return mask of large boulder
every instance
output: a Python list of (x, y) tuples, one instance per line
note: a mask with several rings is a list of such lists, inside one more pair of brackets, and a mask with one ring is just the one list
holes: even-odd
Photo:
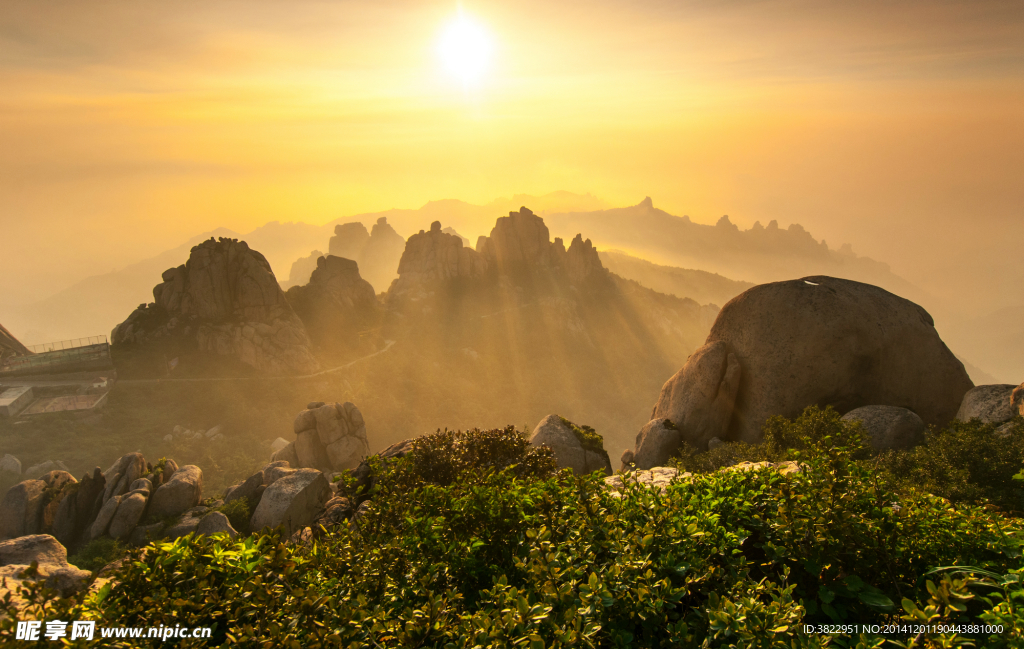
[(111, 538), (118, 539), (126, 539), (140, 522), (146, 509), (147, 501), (146, 495), (141, 492), (133, 492), (124, 496), (120, 502), (109, 524), (108, 533)]
[(312, 524), (332, 495), (328, 481), (321, 472), (313, 469), (300, 469), (277, 480), (266, 489), (250, 522), (250, 529), (255, 530), (283, 526), (288, 535), (301, 528)]
[(294, 467), (312, 468), (329, 473), (355, 468), (367, 456), (369, 447), (367, 437), (365, 422), (358, 408), (350, 402), (329, 404), (314, 402), (297, 416), (294, 423), (296, 438), (291, 447), (287, 446), (273, 455), (275, 460), (284, 460)]
[(535, 427), (530, 439), (530, 444), (534, 446), (546, 446), (552, 450), (559, 467), (572, 469), (575, 473), (586, 474), (595, 471), (601, 471), (610, 476), (612, 472), (610, 460), (603, 447), (599, 449), (595, 446), (585, 447), (578, 433), (572, 429), (574, 425), (558, 415), (553, 414), (546, 417)]
[(100, 509), (105, 486), (105, 479), (99, 467), (96, 467), (90, 477), (87, 473), (81, 481), (77, 483), (77, 488), (62, 499), (54, 516), (52, 527), (52, 534), (61, 543), (67, 547), (73, 546), (89, 529)]
[(126, 454), (117, 460), (104, 474), (105, 484), (103, 498), (104, 502), (115, 496), (119, 496), (128, 492), (130, 485), (147, 473), (147, 465), (145, 459), (141, 453), (136, 452)]
[(631, 457), (623, 455), (623, 465), (631, 464), (638, 469), (646, 470), (667, 464), (670, 458), (680, 448), (682, 441), (682, 435), (678, 427), (666, 418), (656, 418), (647, 423), (637, 435), (635, 451)]
[(867, 432), (872, 449), (876, 451), (910, 448), (920, 442), (925, 430), (925, 424), (917, 414), (907, 409), (893, 406), (873, 405), (857, 408), (843, 415), (842, 420), (849, 422), (860, 422), (863, 428)]
[[(713, 435), (725, 440), (760, 442), (762, 425), (773, 415), (795, 418), (809, 405), (832, 406), (843, 413), (865, 405), (892, 405), (913, 410), (926, 424), (945, 425), (954, 417), (965, 393), (973, 386), (963, 366), (940, 339), (930, 315), (919, 306), (873, 285), (823, 276), (758, 285), (737, 296), (722, 308), (700, 353), (695, 353), (662, 393), (653, 415), (669, 417), (687, 435), (689, 413), (709, 412), (713, 422), (725, 417), (715, 401), (729, 385), (729, 356), (733, 355), (741, 368), (734, 406), (725, 435)], [(699, 442), (707, 433), (695, 437)]]
[(95, 539), (107, 534), (108, 530), (123, 496), (114, 496), (104, 502), (90, 528), (90, 539)]
[(153, 518), (161, 519), (172, 516), (176, 516), (196, 506), (201, 500), (203, 477), (201, 469), (193, 465), (186, 465), (177, 469), (169, 480), (156, 489), (151, 498), (150, 507), (150, 513)]
[[(652, 420), (663, 418), (669, 420), (679, 432), (679, 439), (688, 443), (700, 450), (706, 450), (709, 441), (715, 437), (723, 439), (727, 436), (740, 383), (741, 369), (736, 355), (728, 351), (728, 345), (722, 341), (713, 341), (706, 344), (691, 355), (684, 366), (664, 386), (652, 413)], [(654, 447), (650, 447), (646, 461), (655, 462), (641, 468), (662, 465), (667, 457), (664, 453), (676, 450), (664, 446), (672, 436), (663, 434), (657, 437), (659, 451), (653, 455)]]
[(40, 528), (45, 491), (47, 486), (43, 480), (25, 480), (10, 488), (0, 503), (0, 538), (15, 538), (27, 535), (37, 534)]
[(960, 421), (969, 421), (976, 418), (987, 424), (998, 424), (1008, 421), (1020, 413), (1013, 408), (1012, 399), (1013, 393), (1018, 386), (1007, 384), (995, 384), (974, 387), (965, 394), (956, 415), (956, 419)]
[(203, 535), (210, 536), (221, 533), (227, 534), (232, 539), (237, 538), (238, 533), (232, 526), (226, 515), (220, 512), (212, 512), (202, 517), (196, 529), (196, 533)]
[(91, 577), (91, 573), (80, 569), (68, 563), (66, 550), (53, 536), (38, 534), (0, 542), (0, 575), (5, 583), (0, 588), (0, 596), (14, 590), (14, 584), (7, 583), (7, 578), (15, 578), (33, 562), (37, 562), (39, 578), (45, 579), (45, 586), (56, 590), (63, 596), (67, 596), (83, 588)]
[(20, 460), (11, 454), (5, 454), (0, 460), (0, 475), (7, 476), (20, 476), (22, 472), (22, 466)]
[(308, 374), (320, 368), (310, 351), (311, 343), (303, 324), (288, 302), (264, 256), (241, 241), (223, 238), (217, 240), (211, 239), (192, 248), (188, 260), (184, 265), (164, 271), (163, 282), (154, 288), (154, 303), (140, 307), (112, 331), (113, 351), (146, 351), (158, 353), (164, 349), (175, 349), (185, 364), (196, 358), (231, 358), (264, 374)]

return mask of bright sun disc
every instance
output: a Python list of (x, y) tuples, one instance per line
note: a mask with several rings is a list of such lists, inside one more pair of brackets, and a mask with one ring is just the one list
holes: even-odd
[(479, 25), (461, 15), (446, 27), (439, 42), (439, 52), (442, 63), (447, 71), (462, 80), (464, 84), (479, 80), (488, 64), (492, 48), (490, 39), (486, 31)]

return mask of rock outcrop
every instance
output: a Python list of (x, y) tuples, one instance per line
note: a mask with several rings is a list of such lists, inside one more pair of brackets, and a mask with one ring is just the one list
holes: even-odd
[(849, 422), (859, 421), (868, 434), (871, 447), (877, 452), (892, 449), (904, 449), (909, 448), (921, 442), (925, 429), (925, 424), (917, 414), (907, 409), (894, 406), (871, 405), (857, 408), (843, 415), (842, 420)]
[(319, 368), (310, 351), (310, 342), (304, 326), (287, 301), (266, 259), (241, 241), (222, 238), (216, 241), (212, 239), (194, 247), (186, 264), (163, 272), (163, 282), (154, 288), (154, 303), (141, 306), (112, 331), (113, 350), (117, 351), (149, 349), (169, 344), (168, 351), (189, 358), (191, 354), (233, 358), (245, 365), (267, 374), (305, 374)]
[(313, 250), (308, 256), (300, 258), (292, 264), (287, 281), (281, 283), (283, 289), (286, 290), (291, 287), (305, 285), (310, 281), (311, 275), (317, 266), (317, 260), (325, 254), (318, 250)]
[(0, 598), (7, 592), (15, 591), (20, 580), (17, 575), (27, 569), (33, 562), (37, 562), (38, 570), (35, 579), (44, 579), (46, 586), (57, 591), (63, 596), (67, 596), (82, 589), (91, 579), (91, 573), (68, 563), (66, 549), (52, 535), (38, 534), (0, 542)]
[(311, 525), (324, 508), (331, 496), (331, 489), (323, 473), (314, 469), (300, 469), (279, 479), (267, 488), (250, 520), (250, 527), (254, 530), (283, 526), (288, 535), (305, 526)]
[(546, 417), (535, 427), (530, 439), (530, 444), (534, 446), (545, 446), (551, 449), (560, 468), (571, 468), (575, 473), (584, 474), (599, 471), (611, 476), (612, 470), (608, 454), (598, 442), (595, 434), (591, 431), (590, 439), (586, 438), (582, 439), (578, 427), (561, 417), (553, 414)]
[(369, 448), (365, 423), (359, 409), (351, 402), (330, 404), (314, 402), (296, 416), (293, 429), (297, 439), (273, 455), (273, 460), (287, 461), (290, 466), (297, 468), (315, 468), (328, 474), (346, 469), (355, 469), (368, 453)]
[(330, 255), (316, 259), (316, 265), (306, 285), (290, 287), (286, 297), (305, 326), (312, 340), (319, 345), (331, 347), (346, 343), (350, 346), (359, 339), (359, 331), (372, 325), (378, 319), (380, 309), (373, 286), (361, 278), (357, 263), (349, 259)]
[(965, 394), (956, 415), (956, 419), (960, 421), (969, 421), (976, 418), (987, 424), (999, 424), (1008, 421), (1014, 417), (1021, 414), (1020, 407), (1014, 408), (1013, 398), (1014, 392), (1021, 388), (1011, 384), (994, 384), (974, 387)]
[(651, 417), (668, 417), (681, 431), (683, 440), (703, 449), (712, 438), (753, 442), (760, 441), (762, 424), (773, 414), (794, 418), (808, 405), (831, 406), (844, 413), (865, 405), (897, 406), (913, 411), (927, 424), (943, 425), (949, 422), (972, 384), (964, 368), (939, 338), (930, 315), (922, 307), (874, 286), (836, 278), (818, 276), (757, 286), (741, 294), (722, 307), (704, 346), (689, 358), (681, 371), (666, 384)]
[[(726, 439), (733, 412), (742, 374), (740, 362), (723, 341), (714, 341), (706, 344), (691, 355), (682, 369), (665, 384), (652, 413), (652, 419), (665, 418), (672, 422), (680, 434), (680, 441), (685, 441), (700, 450), (706, 450), (708, 442), (713, 438)], [(668, 457), (661, 458), (667, 449), (662, 443), (660, 451), (645, 458), (646, 468), (663, 464)], [(637, 456), (641, 454), (641, 446), (637, 446)]]
[(362, 271), (362, 275), (373, 287), (378, 292), (384, 292), (397, 276), (398, 265), (403, 253), (406, 242), (387, 222), (386, 217), (380, 217), (368, 233), (363, 223), (355, 222), (337, 225), (329, 244), (329, 254), (356, 261)]
[(150, 515), (154, 518), (159, 519), (178, 515), (198, 505), (201, 499), (203, 480), (202, 470), (198, 467), (193, 465), (186, 465), (177, 469), (170, 478), (153, 493), (150, 505)]
[(440, 222), (434, 221), (429, 231), (422, 231), (409, 237), (398, 267), (399, 280), (394, 290), (401, 292), (406, 285), (460, 278), (474, 278), (483, 275), (488, 267), (487, 259), (471, 248), (464, 247), (462, 238), (443, 232)]

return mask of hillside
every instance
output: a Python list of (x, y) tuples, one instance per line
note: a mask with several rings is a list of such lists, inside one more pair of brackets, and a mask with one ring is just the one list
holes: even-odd
[(715, 304), (721, 306), (740, 293), (754, 285), (750, 282), (736, 281), (712, 272), (659, 265), (617, 250), (608, 250), (599, 253), (602, 263), (613, 273), (659, 292), (692, 299), (702, 304)]

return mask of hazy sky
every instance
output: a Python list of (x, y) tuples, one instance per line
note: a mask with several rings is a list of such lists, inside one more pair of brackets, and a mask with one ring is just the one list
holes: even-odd
[(480, 83), (467, 88), (444, 72), (436, 55), (438, 37), (458, 12), (454, 2), (64, 1), (0, 0), (0, 304), (27, 301), (68, 285), (82, 275), (107, 272), (221, 225), (244, 232), (269, 220), (324, 222), (339, 216), (454, 197), (481, 204), (513, 193), (590, 192), (614, 205), (635, 204), (648, 194), (665, 210), (711, 224), (723, 213), (745, 228), (755, 221), (799, 222), (834, 247), (845, 241), (927, 288), (963, 292), (969, 304), (975, 277), (1005, 304), (1024, 302), (1024, 261), (1019, 252), (1024, 228), (1024, 2), (857, 1), (463, 2), (463, 9), (492, 35), (494, 56)]

